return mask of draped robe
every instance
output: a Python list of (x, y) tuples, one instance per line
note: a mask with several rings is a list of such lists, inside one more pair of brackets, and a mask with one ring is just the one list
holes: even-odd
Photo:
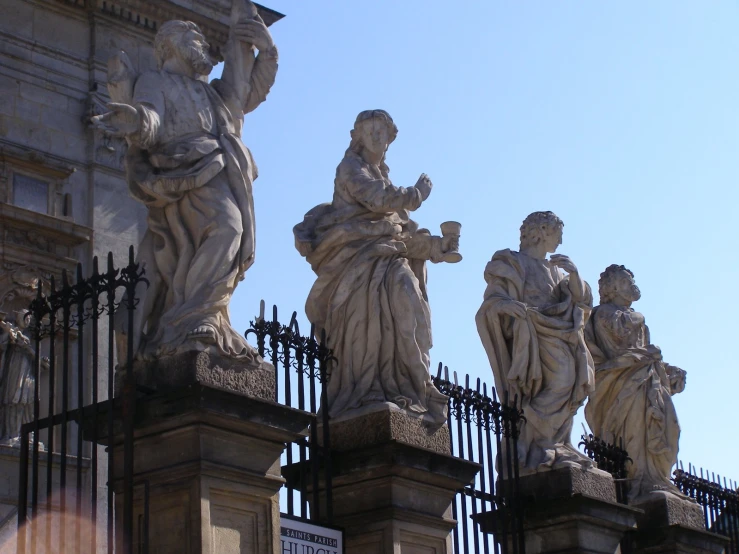
[[(633, 310), (610, 304), (604, 304), (595, 308), (586, 333), (588, 344), (596, 364), (596, 387), (585, 409), (585, 417), (594, 434), (611, 444), (621, 444), (633, 461), (626, 466), (630, 501), (655, 490), (678, 492), (670, 480), (671, 470), (677, 459), (680, 429), (671, 396), (673, 392), (671, 381), (682, 371), (656, 360), (645, 350), (649, 343), (649, 330), (640, 318), (632, 318)], [(675, 375), (668, 375), (667, 369), (675, 369)]]
[[(592, 360), (585, 343), (583, 329), (592, 305), (592, 295), (586, 283), (583, 296), (578, 297), (571, 290), (569, 276), (565, 276), (547, 260), (540, 260), (512, 250), (503, 250), (496, 253), (486, 267), (485, 278), (488, 284), (482, 305), (476, 315), (477, 328), (491, 365), (498, 394), (511, 402), (517, 397), (521, 403), (525, 419), (518, 442), (519, 465), (526, 470), (535, 471), (573, 462), (583, 463), (583, 456), (572, 446), (570, 438), (574, 415), (592, 389), (594, 383)], [(513, 300), (524, 303), (528, 306), (526, 318), (520, 319), (502, 313), (503, 306)]]
[(254, 64), (247, 101), (242, 105), (237, 94), (224, 80), (210, 82), (164, 71), (153, 71), (142, 74), (135, 84), (133, 102), (142, 118), (140, 132), (131, 137), (126, 160), (127, 177), (131, 195), (148, 207), (147, 229), (138, 251), (138, 261), (144, 264), (150, 287), (136, 291), (144, 299), (135, 312), (134, 350), (141, 357), (168, 355), (187, 349), (210, 349), (210, 345), (188, 340), (188, 333), (203, 325), (210, 326), (215, 332), (214, 352), (234, 358), (258, 359), (256, 352), (230, 324), (228, 304), (237, 284), (254, 261), (255, 229), (252, 184), (258, 173), (250, 152), (240, 139), (244, 112), (252, 110), (265, 99), (276, 73), (276, 60), (259, 56)]
[(314, 207), (294, 229), (297, 249), (310, 263), (317, 276), (306, 303), (306, 315), (319, 333), (324, 329), (335, 358), (327, 390), (329, 416), (334, 418), (365, 405), (389, 402), (420, 416), (432, 428), (441, 426), (446, 421), (447, 397), (434, 388), (429, 373), (429, 352), (432, 345), (430, 313), (426, 290), (425, 259), (438, 260), (441, 255), (439, 246), (409, 218), (408, 210), (415, 210), (422, 202), (417, 189), (392, 186), (385, 169), (367, 163), (350, 149), (337, 169), (333, 202)]
[(20, 425), (32, 421), (35, 382), (34, 369), (34, 352), (27, 337), (16, 327), (11, 324), (0, 330), (0, 443), (13, 444), (20, 435)]

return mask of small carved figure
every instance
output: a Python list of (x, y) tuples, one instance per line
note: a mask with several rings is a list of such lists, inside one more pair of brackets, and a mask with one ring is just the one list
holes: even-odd
[[(135, 314), (134, 352), (143, 359), (191, 350), (203, 350), (233, 358), (257, 361), (257, 353), (230, 324), (228, 305), (236, 286), (254, 261), (255, 231), (252, 185), (258, 174), (250, 152), (241, 141), (244, 114), (251, 112), (265, 100), (277, 73), (277, 49), (254, 4), (247, 0), (236, 0), (233, 5), (229, 40), (224, 51), (225, 61), (222, 78), (207, 82), (214, 63), (209, 54), (209, 46), (196, 23), (171, 20), (160, 27), (154, 43), (159, 69), (136, 76), (124, 52), (109, 62), (110, 112), (93, 118), (93, 123), (107, 134), (124, 137), (129, 145), (125, 163), (131, 195), (148, 207), (148, 229), (138, 250), (138, 261), (144, 264), (149, 285)], [(125, 348), (119, 348), (119, 363), (125, 362)], [(118, 342), (125, 329), (121, 324)]]
[(447, 397), (434, 388), (429, 373), (429, 352), (432, 345), (430, 313), (426, 289), (426, 262), (458, 261), (459, 224), (444, 225), (444, 237), (433, 236), (409, 218), (409, 213), (419, 208), (431, 192), (432, 183), (424, 173), (413, 187), (397, 187), (392, 184), (385, 160), (386, 151), (396, 137), (397, 129), (390, 115), (382, 110), (369, 110), (360, 113), (351, 132), (351, 143), (337, 169), (332, 203), (319, 204), (307, 213), (303, 222), (294, 227), (297, 250), (308, 260), (318, 277), (306, 302), (306, 314), (319, 333), (324, 329), (336, 360), (328, 386), (328, 410), (332, 419), (371, 404), (392, 403), (412, 414), (420, 416), (429, 428), (440, 427), (446, 421)]
[(684, 391), (686, 371), (664, 362), (659, 348), (650, 342), (650, 334), (643, 315), (631, 308), (632, 303), (640, 299), (641, 293), (634, 280), (633, 273), (623, 266), (611, 265), (601, 275), (599, 282), (601, 304), (594, 309), (586, 330), (586, 338), (595, 363), (596, 386), (585, 409), (585, 417), (594, 434), (612, 444), (622, 444), (633, 462), (627, 463), (629, 496), (631, 502), (653, 491), (679, 492), (670, 479), (671, 471), (677, 459), (680, 430), (671, 396)]
[(0, 445), (19, 446), (19, 440), (21, 425), (32, 421), (35, 383), (34, 368), (35, 355), (29, 339), (24, 333), (28, 326), (27, 311), (23, 310), (17, 313), (15, 324), (2, 319), (0, 321)]
[(483, 303), (476, 316), (477, 328), (492, 367), (497, 390), (502, 397), (513, 401), (516, 396), (521, 403), (526, 420), (518, 442), (519, 465), (524, 473), (571, 465), (589, 467), (593, 464), (571, 444), (571, 434), (574, 416), (592, 389), (594, 381), (592, 361), (584, 340), (584, 329), (592, 304), (592, 296), (589, 285), (580, 277), (576, 265), (565, 255), (552, 255), (548, 261), (545, 256), (556, 251), (562, 240), (563, 223), (553, 212), (534, 212), (527, 217), (521, 227), (520, 251), (502, 250), (495, 253), (485, 270), (486, 289)]

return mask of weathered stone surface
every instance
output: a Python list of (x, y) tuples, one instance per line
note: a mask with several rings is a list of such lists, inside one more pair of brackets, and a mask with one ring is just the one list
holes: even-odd
[(390, 403), (369, 406), (367, 410), (357, 410), (354, 415), (350, 414), (330, 421), (331, 450), (344, 451), (395, 441), (430, 450), (443, 454), (450, 454), (450, 434), (447, 425), (430, 428), (424, 423), (422, 417), (407, 412)]
[(456, 522), (452, 516), (451, 504), (458, 490), (471, 483), (479, 469), (479, 464), (396, 442), (382, 445), (338, 453), (334, 457), (333, 501), (335, 523), (345, 529), (346, 554), (395, 552), (401, 554), (414, 554), (420, 552), (432, 554), (452, 554), (451, 534)]
[(726, 551), (729, 544), (729, 538), (697, 529), (684, 527), (680, 525), (674, 525), (667, 527), (651, 528), (645, 531), (630, 533), (624, 542), (624, 550), (636, 554), (721, 554)]
[[(143, 398), (137, 405), (134, 452), (134, 479), (148, 481), (150, 494), (150, 550), (165, 554), (199, 554), (207, 552), (234, 554), (274, 554), (279, 552), (279, 492), (284, 482), (280, 469), (280, 457), (287, 443), (307, 435), (312, 416), (305, 412), (200, 385)], [(114, 487), (121, 493), (123, 485), (123, 455), (122, 436), (118, 435), (113, 438), (115, 466)], [(144, 512), (143, 490), (137, 487), (134, 499), (134, 516), (136, 521)], [(118, 494), (116, 517), (121, 518), (123, 494)], [(137, 544), (141, 528), (135, 525), (133, 541)], [(98, 422), (88, 421), (88, 426), (103, 423), (107, 415), (102, 413)], [(110, 444), (111, 438), (103, 437), (102, 442)]]
[[(619, 545), (626, 533), (634, 529), (638, 510), (617, 503), (613, 479), (608, 473), (595, 469), (582, 470), (573, 466), (521, 476), (520, 486), (526, 554), (542, 554), (566, 552), (612, 554), (619, 552)], [(489, 513), (476, 516), (485, 532), (497, 532), (497, 523), (493, 514)]]
[(427, 424), (439, 427), (446, 423), (447, 398), (434, 387), (429, 374), (431, 339), (431, 320), (426, 288), (426, 262), (460, 261), (458, 249), (460, 225), (450, 221), (443, 225), (444, 237), (433, 236), (409, 218), (409, 212), (417, 210), (428, 197), (433, 186), (425, 173), (411, 187), (397, 187), (392, 184), (385, 160), (386, 151), (397, 135), (397, 128), (389, 114), (381, 109), (360, 112), (355, 121), (349, 147), (337, 169), (332, 202), (321, 204), (310, 210), (294, 229), (296, 247), (311, 265), (318, 278), (306, 301), (306, 314), (318, 333), (325, 332), (336, 360), (328, 386), (327, 401), (331, 419), (368, 405), (390, 402), (411, 413), (424, 414)]
[(562, 242), (563, 223), (553, 212), (534, 212), (527, 217), (521, 227), (520, 251), (502, 250), (495, 253), (485, 270), (486, 289), (483, 303), (476, 315), (477, 328), (492, 368), (499, 397), (520, 398), (526, 423), (518, 440), (518, 457), (522, 474), (570, 465), (587, 467), (593, 464), (571, 444), (571, 438), (574, 415), (592, 390), (594, 383), (592, 360), (585, 345), (583, 331), (592, 303), (591, 287), (580, 277), (577, 267), (567, 256), (556, 254), (546, 260), (547, 253), (554, 253)]
[[(163, 390), (198, 384), (225, 390), (251, 397), (271, 401), (275, 399), (276, 377), (274, 366), (260, 358), (257, 363), (210, 354), (206, 352), (191, 351), (181, 354), (144, 362), (140, 360), (133, 365), (138, 384), (154, 389)], [(119, 388), (122, 383), (123, 374), (120, 370), (117, 374)]]
[(585, 469), (574, 467), (565, 467), (555, 470), (528, 475), (520, 477), (520, 490), (522, 495), (531, 497), (535, 499), (549, 499), (568, 498), (575, 495), (581, 495), (608, 502), (616, 502), (616, 491), (612, 476), (604, 471), (593, 468)]
[(678, 525), (701, 530), (705, 530), (705, 521), (702, 508), (696, 503), (690, 500), (681, 498), (668, 492), (656, 491), (647, 495), (641, 496), (638, 502), (631, 504), (636, 508), (643, 510), (645, 515), (638, 517), (638, 525), (640, 529), (650, 529), (667, 526)]
[(640, 299), (641, 293), (635, 282), (633, 273), (623, 266), (611, 265), (601, 275), (599, 282), (601, 304), (594, 309), (586, 328), (586, 340), (596, 366), (596, 386), (585, 409), (585, 416), (594, 434), (607, 442), (621, 445), (627, 452), (632, 461), (626, 464), (629, 503), (637, 504), (643, 496), (651, 497), (654, 490), (662, 490), (680, 494), (671, 480), (671, 472), (677, 461), (680, 428), (671, 396), (685, 390), (686, 371), (664, 362), (661, 350), (650, 341), (650, 334), (643, 315), (631, 308), (632, 303)]

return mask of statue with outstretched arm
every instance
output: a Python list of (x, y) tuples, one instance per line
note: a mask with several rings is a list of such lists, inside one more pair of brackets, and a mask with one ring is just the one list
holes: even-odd
[[(255, 228), (252, 184), (258, 173), (250, 152), (240, 139), (244, 116), (264, 101), (274, 81), (277, 70), (277, 50), (266, 26), (249, 0), (234, 1), (229, 39), (224, 51), (225, 61), (222, 78), (207, 82), (213, 65), (207, 41), (194, 22), (170, 21), (161, 26), (154, 43), (159, 69), (136, 75), (124, 52), (109, 62), (110, 112), (93, 118), (94, 125), (109, 135), (125, 137), (128, 147), (125, 163), (127, 179), (132, 196), (148, 207), (147, 229), (138, 251), (138, 262), (144, 263), (150, 287), (136, 291), (141, 301), (135, 312), (134, 351), (138, 358), (159, 357), (193, 350), (209, 352), (238, 359), (258, 359), (255, 351), (230, 325), (228, 305), (236, 286), (255, 259)], [(119, 343), (125, 344), (125, 326), (120, 324)], [(119, 347), (119, 363), (125, 361), (125, 349)]]

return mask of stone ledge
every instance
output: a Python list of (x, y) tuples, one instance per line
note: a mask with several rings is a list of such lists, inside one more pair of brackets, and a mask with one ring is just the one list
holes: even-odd
[(702, 530), (685, 527), (681, 525), (672, 525), (668, 527), (654, 528), (629, 533), (625, 540), (628, 551), (640, 554), (721, 554), (728, 551), (729, 538)]
[[(308, 437), (308, 428), (313, 419), (312, 414), (276, 403), (200, 384), (194, 384), (182, 388), (163, 391), (138, 397), (136, 404), (134, 431), (137, 440), (145, 436), (177, 431), (194, 424), (210, 426), (247, 435), (257, 432), (259, 437), (277, 442), (292, 442), (299, 436)], [(95, 414), (88, 409), (83, 416), (83, 429), (85, 440), (93, 440), (101, 444), (120, 443), (123, 439), (122, 401), (117, 397), (113, 404), (114, 428), (112, 441), (108, 434), (107, 421), (110, 405), (107, 401), (100, 404)]]

